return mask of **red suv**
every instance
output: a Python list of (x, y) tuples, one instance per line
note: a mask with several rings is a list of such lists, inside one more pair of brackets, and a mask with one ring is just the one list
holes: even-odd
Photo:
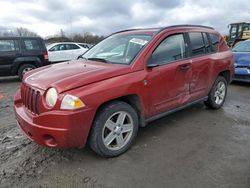
[(128, 30), (114, 33), (82, 55), (80, 60), (51, 65), (34, 70), (25, 74), (21, 87), (17, 92), (14, 99), (14, 108), (17, 121), (19, 126), (30, 140), (45, 146), (64, 148), (75, 147), (82, 148), (88, 142), (91, 148), (101, 156), (110, 157), (119, 155), (127, 150), (135, 139), (139, 126), (144, 126), (149, 122), (198, 102), (204, 101), (209, 108), (218, 109), (223, 105), (227, 92), (227, 86), (231, 81), (234, 73), (233, 56), (220, 34), (210, 27), (190, 25), (180, 25), (163, 28)]

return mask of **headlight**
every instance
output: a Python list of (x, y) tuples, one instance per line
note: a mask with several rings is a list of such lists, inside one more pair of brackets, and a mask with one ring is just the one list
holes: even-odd
[(86, 106), (85, 105), (78, 97), (67, 94), (68, 95), (65, 95), (62, 101), (61, 105), (61, 109), (65, 109), (70, 110), (81, 108)]
[(47, 91), (46, 96), (46, 102), (49, 107), (53, 107), (56, 103), (58, 97), (57, 92), (55, 88), (51, 88)]

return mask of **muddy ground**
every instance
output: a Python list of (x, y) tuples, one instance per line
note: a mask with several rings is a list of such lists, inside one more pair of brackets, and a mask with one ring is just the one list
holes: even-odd
[(153, 122), (145, 128), (140, 129), (138, 137), (130, 150), (120, 157), (109, 159), (102, 158), (93, 153), (89, 148), (64, 150), (45, 148), (29, 141), (16, 126), (12, 108), (13, 96), (19, 85), (17, 78), (0, 78), (0, 187), (94, 187), (98, 188), (115, 187), (155, 187), (186, 188), (250, 188), (250, 84), (233, 83), (230, 87), (227, 100), (223, 108), (216, 111), (205, 108), (203, 104), (198, 104)]

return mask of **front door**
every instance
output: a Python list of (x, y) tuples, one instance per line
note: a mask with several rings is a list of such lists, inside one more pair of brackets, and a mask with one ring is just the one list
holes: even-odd
[(189, 100), (189, 93), (190, 81), (192, 74), (192, 65), (191, 60), (186, 59), (187, 55), (187, 51), (186, 44), (183, 34), (176, 34), (168, 37), (163, 40), (154, 51), (149, 61), (148, 66), (148, 82), (149, 92), (151, 107), (151, 115), (155, 115), (160, 113), (166, 111), (173, 109), (182, 105)]
[(66, 51), (66, 45), (64, 44), (57, 44), (57, 45), (48, 50), (49, 60), (51, 62), (59, 62), (68, 60), (66, 58), (67, 49)]

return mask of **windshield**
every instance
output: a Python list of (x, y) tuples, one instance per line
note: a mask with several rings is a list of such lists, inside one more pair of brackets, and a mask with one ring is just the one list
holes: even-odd
[(152, 37), (151, 35), (131, 34), (117, 34), (109, 37), (99, 43), (92, 48), (81, 56), (81, 58), (90, 60), (94, 60), (108, 63), (123, 64), (130, 64), (133, 60), (138, 54), (141, 50), (148, 42)]
[(232, 50), (234, 52), (250, 52), (250, 41), (245, 41), (243, 42), (242, 42), (234, 47)]

